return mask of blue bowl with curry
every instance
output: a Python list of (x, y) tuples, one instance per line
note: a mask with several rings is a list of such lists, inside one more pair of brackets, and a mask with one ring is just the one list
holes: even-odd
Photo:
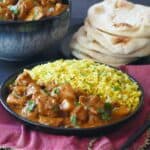
[(19, 61), (33, 57), (33, 56), (43, 52), (46, 50), (50, 50), (51, 45), (55, 43), (59, 40), (64, 37), (68, 29), (70, 21), (70, 14), (71, 4), (70, 0), (36, 0), (38, 1), (32, 0), (6, 0), (0, 2), (0, 59), (12, 61)]

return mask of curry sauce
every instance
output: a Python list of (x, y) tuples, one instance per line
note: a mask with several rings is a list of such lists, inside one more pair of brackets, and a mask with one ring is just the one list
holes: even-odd
[(107, 125), (117, 121), (130, 114), (130, 110), (128, 108), (117, 103), (106, 102), (96, 95), (92, 95), (80, 89), (73, 89), (69, 83), (60, 84), (56, 84), (55, 81), (44, 85), (40, 85), (35, 82), (25, 70), (22, 74), (20, 74), (12, 85), (10, 85), (10, 93), (7, 98), (7, 102), (10, 108), (19, 115), (28, 119), (34, 122), (36, 122), (50, 126), (69, 128), (85, 128), (101, 126)]

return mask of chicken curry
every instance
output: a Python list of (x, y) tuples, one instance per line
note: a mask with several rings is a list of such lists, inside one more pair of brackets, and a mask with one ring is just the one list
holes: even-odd
[(68, 8), (68, 6), (67, 4), (63, 4), (61, 0), (0, 0), (0, 20), (20, 20), (27, 21), (38, 20), (45, 17), (51, 16), (55, 16), (60, 14)]
[(7, 102), (9, 106), (13, 111), (22, 116), (34, 122), (38, 122), (38, 123), (50, 126), (69, 128), (88, 128), (107, 125), (122, 119), (131, 113), (130, 109), (115, 102), (116, 103), (105, 102), (98, 96), (90, 94), (80, 89), (75, 89), (68, 83), (58, 84), (54, 81), (45, 85), (41, 85), (36, 83), (31, 77), (28, 72), (24, 71), (23, 73), (18, 76), (14, 83), (10, 85), (10, 93), (7, 98)]

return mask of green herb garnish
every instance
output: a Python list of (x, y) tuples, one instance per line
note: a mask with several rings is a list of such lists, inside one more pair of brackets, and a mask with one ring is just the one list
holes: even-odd
[(109, 120), (111, 119), (112, 107), (111, 103), (106, 102), (104, 105), (104, 107), (99, 109), (98, 112), (100, 115), (102, 120), (110, 121)]
[(76, 115), (71, 115), (70, 119), (71, 123), (75, 126), (77, 126), (77, 119)]
[(112, 87), (113, 91), (117, 91), (121, 90), (119, 86), (114, 86)]
[(8, 6), (8, 9), (14, 13), (15, 15), (19, 14), (19, 10), (17, 6), (18, 5), (11, 5), (13, 6)]
[(79, 101), (76, 101), (74, 102), (75, 106), (80, 106), (81, 105)]
[(110, 114), (105, 112), (106, 113), (101, 114), (102, 121), (103, 120), (109, 121), (111, 118)]
[(38, 9), (35, 9), (34, 14), (32, 20), (36, 20), (36, 19), (38, 15)]
[(108, 102), (105, 102), (104, 107), (105, 111), (111, 112), (112, 110), (112, 104)]
[(54, 8), (52, 7), (51, 6), (48, 10), (48, 12), (51, 12), (49, 13), (54, 12)]
[(56, 95), (60, 94), (60, 89), (57, 87), (56, 87), (52, 90), (52, 94), (56, 94)]
[(33, 111), (36, 106), (36, 104), (34, 100), (29, 100), (26, 105), (26, 110), (29, 112)]

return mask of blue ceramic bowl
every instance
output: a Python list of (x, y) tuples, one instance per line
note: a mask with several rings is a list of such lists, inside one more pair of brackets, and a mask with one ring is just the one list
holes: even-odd
[(51, 45), (53, 44), (62, 38), (66, 33), (68, 29), (70, 21), (70, 14), (71, 4), (70, 0), (63, 0), (63, 3), (69, 4), (69, 8), (59, 15), (58, 16), (50, 17), (36, 21), (0, 21), (0, 59), (2, 59), (12, 61), (18, 61), (26, 59), (42, 52), (46, 50), (50, 49)]

